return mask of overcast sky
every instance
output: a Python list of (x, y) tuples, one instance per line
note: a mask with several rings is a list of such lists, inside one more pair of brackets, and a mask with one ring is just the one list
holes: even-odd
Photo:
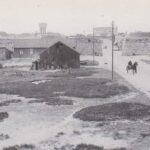
[(48, 25), (47, 31), (52, 32), (58, 32), (69, 35), (76, 33), (82, 33), (87, 34), (91, 32), (93, 27), (106, 26), (110, 26), (113, 19), (118, 27), (119, 31), (123, 32), (144, 31), (150, 31), (150, 0), (0, 0), (0, 31), (5, 31), (11, 33), (36, 32), (39, 30), (38, 24), (41, 22), (46, 22)]

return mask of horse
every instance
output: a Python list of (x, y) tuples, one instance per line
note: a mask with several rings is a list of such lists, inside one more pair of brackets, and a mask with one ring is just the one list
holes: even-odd
[(133, 65), (129, 65), (129, 63), (126, 68), (127, 74), (129, 70), (132, 70), (133, 74), (137, 73), (137, 69), (138, 63), (136, 61)]

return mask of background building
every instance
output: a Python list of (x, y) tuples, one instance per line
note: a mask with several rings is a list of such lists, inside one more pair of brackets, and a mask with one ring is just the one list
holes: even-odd
[(150, 32), (134, 32), (136, 33), (132, 33), (128, 35), (127, 36), (125, 39), (122, 52), (123, 55), (150, 55)]
[[(112, 35), (112, 27), (97, 27), (93, 29), (94, 35), (96, 37), (111, 37)], [(114, 29), (114, 34), (117, 34), (118, 32), (118, 30), (116, 26)]]
[(14, 49), (14, 45), (12, 41), (13, 40), (4, 39), (0, 39), (0, 48), (4, 48), (4, 47), (10, 51), (12, 51), (13, 53)]
[(52, 43), (48, 40), (36, 39), (15, 39), (13, 40), (12, 40), (14, 44), (14, 48), (13, 57), (16, 58), (34, 58), (38, 57), (40, 53), (44, 51), (49, 47), (50, 47)]
[(6, 60), (11, 59), (12, 55), (12, 51), (9, 50), (5, 47), (0, 47), (0, 60)]

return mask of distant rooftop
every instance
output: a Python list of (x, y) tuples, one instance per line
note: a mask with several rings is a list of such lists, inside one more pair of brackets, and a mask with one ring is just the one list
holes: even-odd
[(128, 34), (127, 38), (132, 39), (147, 39), (145, 38), (149, 39), (150, 37), (150, 32), (133, 32), (129, 34)]
[(56, 39), (51, 40), (47, 39), (14, 39), (12, 40), (14, 44), (14, 48), (48, 48), (49, 47), (57, 41)]

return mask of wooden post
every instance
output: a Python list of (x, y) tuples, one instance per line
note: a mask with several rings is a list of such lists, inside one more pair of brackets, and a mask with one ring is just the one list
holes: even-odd
[(114, 78), (114, 21), (112, 21), (112, 81)]

